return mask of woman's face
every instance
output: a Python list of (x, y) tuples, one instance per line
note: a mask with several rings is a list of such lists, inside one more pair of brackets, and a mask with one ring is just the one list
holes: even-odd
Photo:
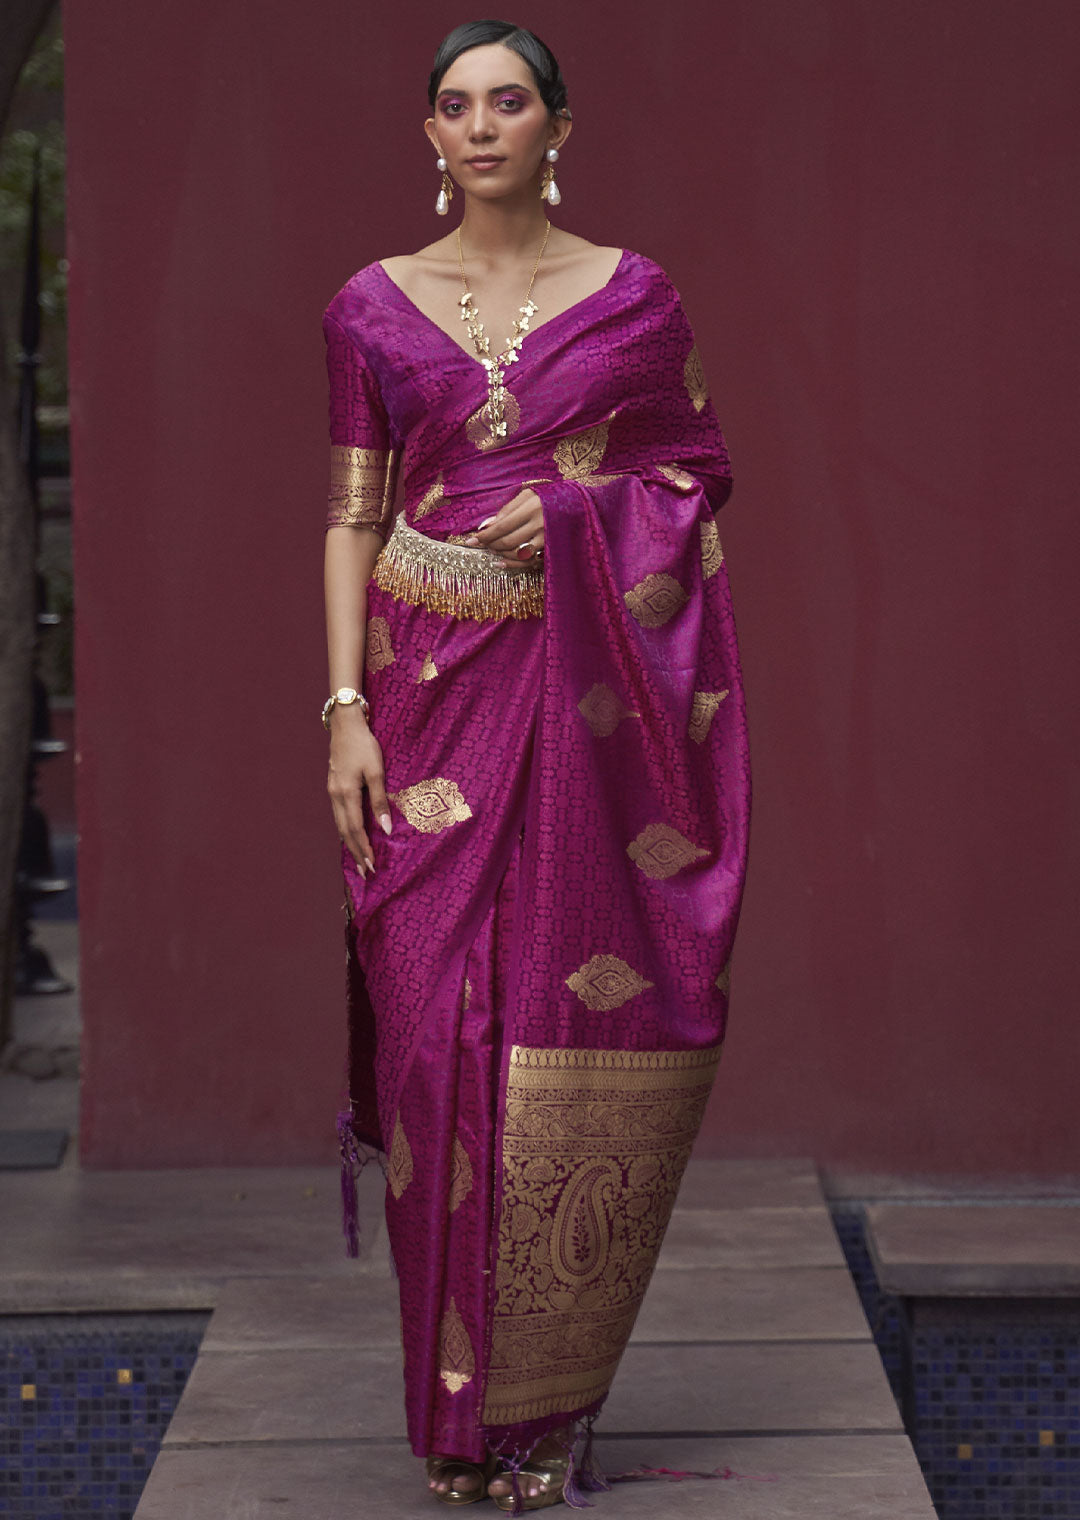
[(561, 144), (570, 128), (563, 117), (552, 117), (541, 98), (529, 65), (513, 51), (499, 43), (467, 49), (448, 69), (439, 86), (434, 116), (425, 122), (425, 132), (448, 162), (450, 175), (467, 191), (486, 199), (499, 198), (536, 182), (546, 147)]

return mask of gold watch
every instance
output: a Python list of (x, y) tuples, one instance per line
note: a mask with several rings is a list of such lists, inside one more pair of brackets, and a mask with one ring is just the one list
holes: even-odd
[(355, 689), (347, 686), (340, 688), (328, 698), (322, 709), (322, 721), (325, 728), (330, 729), (330, 715), (336, 705), (348, 706), (358, 702), (366, 719), (370, 722), (370, 705), (362, 693)]

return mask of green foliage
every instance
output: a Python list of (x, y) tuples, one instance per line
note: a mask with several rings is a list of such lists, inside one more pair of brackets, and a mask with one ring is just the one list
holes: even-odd
[(6, 360), (13, 377), (17, 374), (19, 309), (21, 304), (35, 155), (40, 155), (42, 236), (39, 301), (42, 309), (42, 362), (38, 372), (38, 394), (40, 403), (61, 405), (67, 400), (67, 261), (64, 254), (65, 182), (66, 154), (63, 121), (63, 41), (58, 17), (44, 31), (21, 74), (6, 133), (0, 141), (0, 300), (3, 304), (8, 341)]

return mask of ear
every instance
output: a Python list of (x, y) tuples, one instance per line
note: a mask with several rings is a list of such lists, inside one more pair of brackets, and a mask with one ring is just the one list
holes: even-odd
[(437, 140), (436, 129), (434, 118), (429, 118), (424, 123), (424, 131), (439, 155), (443, 156)]
[(569, 135), (572, 128), (572, 121), (568, 118), (556, 115), (552, 119), (547, 146), (561, 149)]

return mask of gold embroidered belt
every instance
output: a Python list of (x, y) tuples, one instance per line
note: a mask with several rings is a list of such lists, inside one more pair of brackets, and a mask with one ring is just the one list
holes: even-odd
[(544, 609), (543, 566), (535, 560), (524, 563), (520, 571), (496, 568), (499, 562), (486, 549), (436, 540), (407, 525), (403, 514), (397, 515), (389, 539), (376, 559), (372, 579), (378, 586), (396, 598), (445, 615), (476, 620), (541, 617)]

